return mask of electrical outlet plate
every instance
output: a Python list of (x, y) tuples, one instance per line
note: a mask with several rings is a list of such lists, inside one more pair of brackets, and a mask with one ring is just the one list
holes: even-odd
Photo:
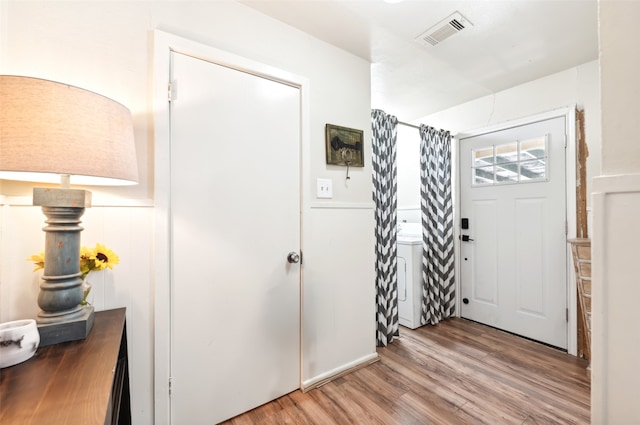
[(327, 179), (317, 178), (317, 198), (323, 198), (327, 199), (332, 198), (332, 179)]

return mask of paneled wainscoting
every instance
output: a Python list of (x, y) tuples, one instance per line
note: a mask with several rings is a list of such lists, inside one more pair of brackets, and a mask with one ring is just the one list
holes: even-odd
[(586, 361), (549, 347), (463, 319), (451, 319), (434, 326), (425, 326), (414, 331), (401, 327), (401, 337), (386, 348), (378, 349), (381, 361), (341, 377), (317, 389), (304, 393), (296, 391), (226, 422), (231, 425), (250, 424), (402, 424), (492, 424), (514, 424), (523, 425), (546, 424), (590, 424), (590, 384), (586, 369)]

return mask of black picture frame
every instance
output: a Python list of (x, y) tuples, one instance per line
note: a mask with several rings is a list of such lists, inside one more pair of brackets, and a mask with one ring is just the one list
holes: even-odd
[(330, 124), (326, 124), (325, 129), (326, 153), (326, 163), (332, 165), (340, 165), (352, 167), (364, 167), (363, 142), (363, 130), (354, 129)]

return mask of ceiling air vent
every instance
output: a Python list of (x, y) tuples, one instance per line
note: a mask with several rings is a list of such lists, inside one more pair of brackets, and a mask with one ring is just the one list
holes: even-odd
[(429, 29), (416, 38), (415, 40), (421, 43), (426, 43), (433, 47), (453, 35), (465, 29), (474, 26), (458, 12), (454, 12), (454, 13)]

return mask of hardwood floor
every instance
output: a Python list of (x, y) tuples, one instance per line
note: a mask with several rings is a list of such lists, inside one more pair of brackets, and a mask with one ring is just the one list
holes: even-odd
[(296, 391), (228, 421), (227, 425), (262, 424), (400, 424), (404, 425), (423, 424), (513, 424), (524, 425), (547, 424), (588, 424), (590, 420), (590, 383), (586, 372), (587, 362), (549, 347), (463, 319), (450, 319), (436, 326), (425, 326), (414, 331), (401, 327), (401, 336), (388, 347), (379, 349), (380, 361), (339, 378), (317, 389), (304, 393)]

